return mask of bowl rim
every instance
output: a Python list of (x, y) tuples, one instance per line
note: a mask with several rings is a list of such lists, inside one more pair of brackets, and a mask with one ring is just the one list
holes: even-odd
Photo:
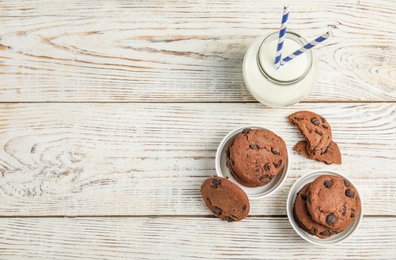
[[(363, 199), (359, 190), (354, 181), (349, 178), (343, 174), (334, 171), (322, 169), (310, 172), (298, 178), (295, 182), (290, 189), (286, 202), (286, 206), (287, 216), (290, 223), (292, 227), (299, 236), (308, 242), (316, 245), (323, 246), (331, 246), (343, 242), (351, 237), (361, 224), (363, 218), (364, 212), (363, 203)], [(294, 219), (293, 212), (294, 205), (296, 194), (300, 191), (297, 190), (297, 186), (301, 185), (301, 188), (306, 184), (311, 181), (322, 175), (332, 175), (341, 177), (349, 181), (355, 188), (358, 192), (360, 199), (360, 212), (359, 216), (356, 220), (351, 223), (347, 229), (329, 238), (323, 239), (318, 238), (306, 232), (300, 228)]]
[[(265, 191), (261, 194), (255, 194), (249, 193), (249, 190), (254, 189), (262, 188), (267, 186), (255, 187), (248, 187), (244, 186), (238, 182), (231, 176), (230, 180), (235, 183), (244, 190), (247, 195), (248, 195), (249, 199), (259, 199), (267, 197), (271, 195), (280, 189), (280, 188), (284, 183), (289, 173), (290, 165), (290, 152), (285, 141), (286, 147), (287, 159), (285, 165), (281, 171), (278, 175), (280, 176), (276, 184), (267, 191)], [(215, 167), (217, 176), (226, 177), (223, 171), (221, 164), (221, 158), (223, 154), (225, 147), (232, 138), (238, 134), (244, 129), (248, 128), (255, 129), (264, 129), (271, 132), (275, 134), (283, 139), (280, 135), (270, 129), (266, 128), (262, 126), (252, 125), (247, 125), (245, 126), (241, 126), (230, 131), (225, 136), (221, 141), (218, 146), (215, 157)], [(225, 167), (227, 171), (229, 171), (228, 167)]]

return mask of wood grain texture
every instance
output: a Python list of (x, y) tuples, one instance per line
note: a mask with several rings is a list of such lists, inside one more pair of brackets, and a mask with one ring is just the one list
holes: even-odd
[(254, 201), (250, 215), (285, 215), (285, 202), (289, 189), (298, 177), (315, 170), (326, 169), (343, 173), (356, 181), (364, 200), (366, 215), (396, 215), (396, 204), (394, 197), (396, 190), (396, 177), (394, 173), (396, 158), (396, 108), (394, 104), (308, 104), (300, 104), (289, 108), (269, 110), (258, 104), (156, 104), (74, 104), (0, 104), (0, 216), (11, 216), (154, 215), (192, 215), (205, 216), (210, 214), (201, 200), (199, 189), (204, 179), (215, 174), (214, 158), (218, 144), (228, 132), (243, 125), (260, 125), (277, 132), (286, 142), (290, 150), (302, 138), (295, 127), (289, 124), (286, 116), (298, 110), (308, 109), (325, 116), (332, 125), (333, 139), (338, 143), (343, 155), (343, 164), (330, 166), (307, 159), (291, 151), (292, 165), (288, 179), (280, 191), (270, 198)]
[[(138, 102), (182, 102), (255, 101), (244, 86), (241, 70), (243, 56), (250, 43), (257, 37), (269, 31), (278, 30), (282, 4), (271, 1), (251, 1), (247, 4), (240, 1), (145, 1), (141, 3), (137, 1), (9, 1), (0, 2), (0, 101), (7, 102), (79, 101)], [(335, 27), (334, 36), (325, 45), (317, 47), (320, 64), (317, 85), (305, 101), (396, 101), (396, 48), (396, 29), (394, 17), (396, 10), (393, 0), (382, 0), (380, 5), (376, 0), (320, 1), (307, 0), (290, 2), (292, 10), (288, 29), (299, 33), (311, 40), (321, 34), (330, 26)]]
[[(266, 0), (242, 1), (208, 1), (150, 0), (146, 1), (18, 0), (3, 0), (0, 6), (0, 259), (307, 259), (394, 259), (396, 255), (396, 28), (395, 23), (396, 5), (394, 0), (366, 0), (292, 1), (288, 30), (297, 32), (310, 40), (333, 27), (335, 36), (316, 48), (319, 59), (319, 76), (313, 92), (300, 104), (281, 109), (269, 109), (257, 103), (245, 88), (242, 75), (242, 62), (245, 51), (255, 38), (265, 33), (278, 30), (283, 3)], [(269, 198), (251, 201), (251, 213), (243, 222), (227, 223), (214, 218), (202, 201), (199, 190), (201, 183), (208, 177), (216, 174), (214, 163), (217, 146), (228, 132), (243, 125), (263, 126), (278, 133), (287, 143), (292, 164), (288, 178), (282, 188)], [(342, 172), (357, 183), (364, 205), (364, 218), (359, 230), (346, 242), (333, 247), (319, 247), (308, 244), (291, 228), (286, 216), (286, 198), (291, 187), (298, 178), (309, 172), (324, 169)], [(324, 115), (332, 125), (333, 137), (342, 151), (343, 164), (330, 166), (306, 159), (292, 151), (294, 144), (302, 138), (295, 127), (287, 122), (286, 116), (303, 108)]]
[(185, 259), (298, 259), (329, 259), (392, 259), (396, 254), (396, 235), (388, 231), (396, 228), (396, 220), (392, 218), (365, 218), (356, 233), (347, 240), (338, 245), (327, 247), (313, 246), (298, 236), (286, 218), (264, 218), (258, 217), (249, 219), (236, 223), (227, 223), (214, 218), (70, 218), (0, 218), (0, 226), (8, 232), (0, 233), (0, 254), (2, 258), (11, 259), (31, 258), (50, 259)]

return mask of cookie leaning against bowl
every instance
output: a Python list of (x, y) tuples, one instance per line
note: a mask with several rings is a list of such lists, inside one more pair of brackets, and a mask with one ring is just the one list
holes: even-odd
[(353, 185), (348, 181), (341, 177), (332, 175), (322, 175), (314, 180), (311, 185), (308, 192), (307, 208), (312, 217), (313, 220), (320, 224), (333, 229), (337, 232), (340, 232), (346, 229), (353, 221), (357, 219), (360, 213), (360, 199), (357, 191)]
[(329, 124), (325, 118), (313, 112), (309, 111), (299, 111), (289, 115), (288, 118), (291, 124), (296, 125), (297, 127), (308, 143), (307, 150), (308, 154), (313, 158), (317, 155), (323, 154), (329, 146), (332, 140), (332, 133), (331, 128)]
[(223, 220), (227, 220), (228, 222), (239, 221), (247, 217), (249, 213), (250, 209), (250, 203), (247, 194), (236, 184), (225, 178), (219, 177), (212, 177), (207, 179), (202, 183), (201, 188), (201, 194), (204, 201), (207, 207), (213, 212), (215, 216)]
[(298, 192), (294, 206), (293, 210), (294, 218), (299, 226), (305, 231), (310, 234), (318, 237), (322, 239), (327, 238), (337, 233), (332, 229), (317, 223), (313, 220), (309, 213), (307, 209), (306, 202), (308, 198), (307, 193), (310, 187), (311, 183), (308, 183)]
[(269, 183), (283, 168), (286, 163), (287, 157), (287, 150), (286, 145), (282, 138), (269, 130), (257, 128), (257, 129), (246, 128), (240, 133), (235, 138), (230, 144), (227, 150), (227, 166), (235, 179), (241, 184), (248, 187), (254, 187), (263, 186)]

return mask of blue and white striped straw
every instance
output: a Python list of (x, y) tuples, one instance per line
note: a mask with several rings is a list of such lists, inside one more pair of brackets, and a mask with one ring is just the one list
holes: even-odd
[(329, 31), (327, 32), (299, 49), (288, 56), (281, 60), (281, 65), (284, 65), (285, 63), (290, 61), (296, 57), (302, 54), (308, 50), (314, 47), (318, 44), (324, 41), (333, 35), (332, 31)]
[(285, 36), (286, 32), (287, 23), (289, 14), (289, 8), (288, 4), (285, 4), (284, 6), (283, 13), (280, 30), (278, 42), (276, 55), (274, 63), (275, 68), (277, 69), (280, 67), (281, 63), (282, 50)]

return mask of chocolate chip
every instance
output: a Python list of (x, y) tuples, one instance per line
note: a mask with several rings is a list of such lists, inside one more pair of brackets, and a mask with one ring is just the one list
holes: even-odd
[(343, 209), (342, 216), (345, 216), (346, 214), (346, 210), (347, 210), (345, 205), (343, 205)]
[(227, 219), (228, 222), (233, 222), (236, 221), (232, 218), (228, 216)]
[(268, 164), (270, 163), (266, 163), (264, 166), (264, 170), (269, 171), (271, 168), (272, 167)]
[(261, 180), (265, 179), (270, 177), (267, 175), (262, 175), (259, 179), (259, 181), (263, 181)]
[(222, 209), (218, 207), (214, 206), (213, 210), (215, 215), (219, 216), (222, 215)]
[(304, 200), (309, 200), (310, 196), (309, 193), (307, 194), (301, 194), (301, 198)]
[(348, 197), (353, 198), (354, 196), (354, 191), (350, 190), (352, 189), (348, 189), (345, 191), (345, 195)]
[(328, 214), (330, 215), (327, 215), (326, 219), (326, 223), (330, 225), (331, 225), (335, 224), (336, 220), (336, 217), (332, 214)]
[(315, 155), (318, 149), (316, 148), (315, 147), (312, 151), (312, 154)]
[(316, 231), (315, 227), (311, 227), (310, 231), (312, 232), (310, 233), (314, 233), (312, 234), (316, 233)]
[(207, 202), (210, 204), (212, 204), (210, 198), (207, 198)]
[(323, 124), (327, 122), (326, 121), (325, 118), (321, 117), (321, 120)]
[(278, 149), (274, 148), (271, 148), (272, 153), (278, 155), (280, 153)]
[(295, 116), (297, 117), (295, 117), (293, 118), (297, 121), (300, 121), (304, 119), (300, 117)]
[(273, 165), (277, 168), (282, 164), (282, 160), (280, 160), (275, 164), (274, 162)]
[(320, 232), (320, 235), (325, 236), (329, 236), (331, 233), (327, 230)]
[(252, 130), (249, 128), (245, 128), (247, 129), (243, 129), (242, 134), (244, 136), (245, 136)]
[(242, 208), (243, 211), (246, 211), (247, 207), (247, 205), (244, 205)]
[(355, 213), (356, 212), (352, 211), (350, 217), (353, 218), (355, 217)]
[(233, 166), (235, 163), (233, 159), (232, 159), (230, 159), (230, 160)]
[(315, 118), (312, 118), (311, 121), (315, 126), (318, 126), (319, 124), (319, 120)]
[(329, 151), (330, 147), (329, 145), (322, 154), (325, 154)]
[(330, 188), (332, 185), (332, 181), (331, 180), (327, 180), (324, 182), (324, 186), (327, 188)]
[(347, 188), (348, 187), (350, 186), (350, 182), (346, 180), (344, 180), (344, 184)]
[(214, 178), (212, 181), (213, 188), (216, 189), (217, 189), (220, 184), (221, 184), (221, 180), (217, 178)]
[(322, 136), (322, 132), (317, 129), (315, 129), (315, 133), (321, 136)]
[(259, 147), (255, 144), (251, 144), (248, 146), (252, 149), (259, 149)]
[(324, 124), (322, 124), (322, 126), (324, 129), (328, 129), (328, 126)]

